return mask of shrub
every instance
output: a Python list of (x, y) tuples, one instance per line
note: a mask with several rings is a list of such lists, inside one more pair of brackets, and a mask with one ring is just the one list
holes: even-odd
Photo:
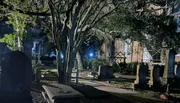
[(122, 74), (131, 75), (135, 75), (136, 73), (137, 64), (139, 63), (135, 62), (132, 62), (134, 63), (113, 63), (112, 67), (113, 71), (113, 72), (117, 72)]
[(107, 64), (106, 60), (96, 59), (91, 59), (83, 61), (83, 66), (85, 69), (86, 70), (93, 70), (98, 71), (99, 66), (102, 65), (107, 65)]

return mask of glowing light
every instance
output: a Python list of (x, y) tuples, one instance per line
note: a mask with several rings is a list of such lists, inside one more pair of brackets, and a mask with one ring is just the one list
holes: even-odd
[(64, 57), (64, 56), (61, 52), (60, 55), (61, 59), (65, 58)]
[(89, 56), (92, 57), (94, 56), (93, 53), (90, 53)]

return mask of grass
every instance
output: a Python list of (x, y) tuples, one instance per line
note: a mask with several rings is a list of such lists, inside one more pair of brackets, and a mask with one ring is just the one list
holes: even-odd
[[(133, 84), (135, 79), (129, 78), (123, 78), (119, 77), (119, 78), (112, 79), (110, 85), (114, 87), (122, 88), (127, 89), (131, 89), (133, 88)], [(156, 91), (152, 89), (135, 89), (140, 93), (138, 94), (142, 97), (156, 99), (160, 99), (160, 95), (163, 93), (157, 90), (158, 91)], [(173, 92), (175, 93), (170, 93), (170, 95), (172, 98), (180, 100), (178, 99), (180, 99), (180, 94), (178, 93), (177, 93)], [(180, 89), (176, 89), (175, 91), (179, 91)], [(178, 101), (178, 102), (179, 103), (180, 101)]]

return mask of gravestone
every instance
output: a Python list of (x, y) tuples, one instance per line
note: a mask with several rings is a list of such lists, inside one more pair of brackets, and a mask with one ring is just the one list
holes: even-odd
[(160, 65), (160, 72), (159, 76), (162, 77), (163, 77), (164, 71), (165, 66), (164, 65)]
[(175, 75), (178, 80), (180, 80), (180, 64), (177, 64), (177, 67), (175, 68), (176, 70), (175, 71)]
[(163, 73), (162, 83), (166, 85), (167, 84), (171, 83), (173, 80), (175, 76), (174, 69), (174, 67), (175, 63), (174, 65), (175, 59), (176, 51), (172, 49), (170, 50), (166, 50), (166, 56), (165, 60), (166, 58), (165, 62), (164, 75)]
[(32, 74), (32, 68), (31, 61), (28, 57), (27, 55), (20, 51), (14, 51), (5, 55), (2, 61), (2, 69), (0, 81), (1, 81), (0, 86), (0, 102), (4, 101), (8, 103), (9, 103), (12, 101), (20, 103), (23, 102), (29, 103), (30, 101), (30, 92), (31, 88)]
[(134, 83), (134, 87), (136, 88), (140, 88), (145, 87), (147, 86), (146, 75), (147, 75), (148, 65), (145, 65), (143, 62), (140, 66), (138, 63), (137, 68), (136, 75), (136, 79)]
[(152, 86), (156, 86), (154, 87), (160, 86), (160, 72), (161, 66), (159, 65), (153, 65), (153, 64), (149, 66), (150, 70), (150, 77), (149, 84), (150, 88)]
[(99, 66), (98, 77), (98, 79), (110, 79), (114, 78), (113, 72), (111, 66), (105, 65), (101, 66)]

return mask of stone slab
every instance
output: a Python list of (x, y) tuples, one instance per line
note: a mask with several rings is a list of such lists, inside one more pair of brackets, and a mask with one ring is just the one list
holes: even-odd
[(60, 84), (54, 84), (52, 85), (44, 85), (42, 86), (50, 99), (62, 99), (75, 98), (79, 98), (84, 96), (82, 94), (71, 87), (66, 85)]

